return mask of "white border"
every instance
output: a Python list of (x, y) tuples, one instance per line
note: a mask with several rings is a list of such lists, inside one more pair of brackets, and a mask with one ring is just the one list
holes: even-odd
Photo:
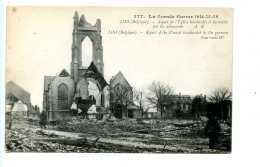
[[(178, 165), (185, 166), (220, 166), (257, 166), (260, 164), (258, 160), (259, 154), (259, 119), (259, 95), (260, 91), (259, 86), (259, 64), (259, 35), (260, 31), (259, 22), (259, 4), (248, 1), (224, 1), (220, 0), (210, 1), (186, 1), (176, 2), (160, 0), (151, 2), (135, 1), (107, 1), (83, 2), (76, 0), (65, 3), (55, 2), (50, 0), (40, 1), (30, 1), (0, 1), (1, 41), (1, 59), (0, 63), (1, 73), (1, 86), (0, 90), (1, 108), (1, 154), (0, 165), (3, 166), (57, 166), (87, 166), (91, 165), (100, 166), (170, 166)], [(234, 27), (233, 78), (233, 117), (232, 155), (201, 155), (153, 154), (69, 154), (33, 154), (29, 153), (19, 154), (5, 154), (4, 151), (4, 119), (4, 115), (5, 69), (5, 40), (6, 14), (6, 5), (59, 6), (132, 6), (187, 7), (230, 7), (234, 8)]]

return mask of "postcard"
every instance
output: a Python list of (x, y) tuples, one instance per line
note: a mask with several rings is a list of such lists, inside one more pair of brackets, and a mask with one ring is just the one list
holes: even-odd
[(7, 6), (6, 70), (5, 111), (5, 152), (58, 153), (145, 153), (196, 154), (201, 153), (230, 154), (232, 149), (232, 96), (233, 54), (233, 8), (191, 8), (157, 7), (79, 7), (23, 6)]

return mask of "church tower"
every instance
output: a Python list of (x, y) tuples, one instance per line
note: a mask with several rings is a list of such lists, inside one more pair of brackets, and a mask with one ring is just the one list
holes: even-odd
[(86, 20), (84, 15), (81, 15), (80, 19), (79, 20), (78, 13), (77, 11), (76, 11), (73, 18), (74, 20), (74, 26), (72, 36), (72, 52), (71, 69), (70, 73), (75, 83), (77, 83), (81, 74), (79, 73), (79, 69), (82, 69), (82, 43), (86, 37), (90, 38), (90, 39), (92, 43), (92, 60), (100, 73), (104, 76), (104, 70), (103, 55), (102, 36), (100, 35), (101, 31), (101, 20), (97, 18), (96, 24), (93, 26), (89, 23)]

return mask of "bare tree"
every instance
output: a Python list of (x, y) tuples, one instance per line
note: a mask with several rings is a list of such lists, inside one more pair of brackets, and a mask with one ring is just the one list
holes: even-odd
[(114, 94), (113, 92), (114, 99), (114, 103), (120, 103), (123, 108), (124, 114), (125, 112), (127, 119), (128, 117), (127, 107), (132, 101), (133, 103), (133, 96), (132, 87), (119, 84), (117, 84), (114, 88)]
[(173, 93), (173, 91), (172, 87), (163, 83), (154, 81), (153, 82), (148, 88), (149, 91), (146, 97), (148, 103), (154, 107), (160, 107), (161, 115), (162, 118), (163, 107), (163, 104), (167, 101)]
[(137, 90), (134, 90), (134, 94), (132, 95), (134, 95), (134, 99), (133, 100), (138, 104), (139, 108), (140, 112), (141, 110), (142, 117), (143, 119), (144, 112), (145, 108), (144, 110), (145, 102), (145, 96), (144, 98), (145, 93), (143, 89), (139, 90), (141, 89)]
[(220, 88), (215, 89), (209, 97), (209, 101), (213, 103), (216, 103), (227, 100), (231, 100), (232, 97), (232, 93), (229, 89), (224, 87), (220, 87)]

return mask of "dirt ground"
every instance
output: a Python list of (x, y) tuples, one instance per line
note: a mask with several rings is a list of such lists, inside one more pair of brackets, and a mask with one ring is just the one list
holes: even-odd
[[(6, 152), (56, 152), (60, 153), (67, 152), (92, 153), (191, 153), (195, 154), (202, 153), (226, 154), (231, 152), (230, 148), (221, 142), (222, 138), (221, 137), (216, 149), (208, 149), (208, 139), (198, 131), (198, 127), (194, 121), (188, 120), (160, 120), (145, 120), (139, 121), (135, 119), (125, 119), (115, 120), (111, 122), (107, 121), (98, 121), (94, 122), (78, 117), (74, 117), (64, 120), (57, 121), (55, 125), (47, 125), (46, 130), (39, 127), (37, 118), (25, 118), (15, 119), (13, 122), (11, 131), (6, 128), (5, 135), (6, 141), (5, 146)], [(75, 144), (67, 144), (57, 143), (56, 141), (76, 140), (77, 139), (86, 139), (87, 142)], [(222, 125), (223, 130), (230, 131), (230, 129)], [(228, 136), (229, 141), (232, 139)], [(53, 140), (51, 143), (49, 139)]]

